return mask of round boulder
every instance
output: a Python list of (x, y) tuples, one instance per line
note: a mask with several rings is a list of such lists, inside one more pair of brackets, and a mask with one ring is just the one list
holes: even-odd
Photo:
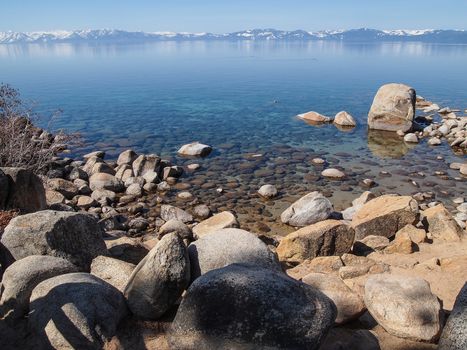
[(71, 273), (48, 279), (42, 282), (33, 290), (30, 301), (29, 327), (39, 348), (70, 349), (101, 349), (106, 341), (115, 335), (118, 324), (126, 314), (127, 310), (123, 296), (116, 288), (96, 277), (86, 273)]
[(268, 185), (264, 185), (258, 190), (258, 194), (264, 198), (269, 199), (276, 197), (278, 193), (277, 189), (275, 186), (267, 184)]
[(320, 193), (315, 191), (308, 194), (296, 201), (281, 214), (281, 221), (292, 226), (296, 226), (301, 227), (313, 224), (320, 221), (325, 220), (330, 216), (333, 210), (332, 203)]
[(203, 157), (207, 156), (211, 153), (212, 149), (212, 147), (198, 142), (192, 142), (194, 143), (187, 144), (182, 146), (178, 151), (179, 154), (185, 156), (194, 156)]
[(234, 264), (224, 268), (211, 271), (198, 279), (191, 285), (183, 299), (169, 332), (169, 345), (175, 349), (317, 349), (335, 320), (336, 314), (335, 306), (325, 295), (312, 287), (292, 279), (280, 272), (249, 265)]
[(29, 304), (29, 299), (34, 288), (41, 282), (45, 280), (62, 274), (78, 272), (78, 268), (67, 260), (60, 258), (49, 256), (30, 256), (23, 259), (16, 261), (5, 270), (0, 286), (1, 295), (0, 302), (0, 317), (4, 317), (7, 319), (17, 319), (23, 316), (28, 312)]
[(65, 258), (82, 269), (88, 270), (93, 259), (98, 256), (108, 254), (103, 238), (103, 232), (96, 220), (88, 214), (47, 210), (19, 216), (11, 220), (2, 235), (1, 242), (16, 261), (31, 255), (47, 255)]
[(271, 270), (282, 271), (276, 256), (258, 237), (251, 233), (243, 230), (232, 228), (212, 232), (202, 237), (188, 246), (190, 261), (192, 272), (192, 280), (203, 274), (215, 269), (221, 268), (234, 263), (245, 263), (271, 269)]
[(439, 336), (442, 328), (443, 320), (442, 308), (438, 299), (431, 291), (429, 283), (423, 279), (416, 277), (382, 274), (370, 276), (365, 285), (364, 301), (368, 310), (375, 320), (389, 333), (398, 337), (411, 339), (417, 341), (423, 341), (434, 342)]

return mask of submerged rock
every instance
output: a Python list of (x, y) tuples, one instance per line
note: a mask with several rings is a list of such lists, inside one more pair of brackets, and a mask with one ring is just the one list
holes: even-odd
[(333, 210), (333, 207), (331, 202), (319, 192), (311, 192), (295, 202), (281, 214), (281, 221), (292, 226), (296, 226), (301, 227), (313, 224), (320, 221), (325, 220), (330, 217)]
[(405, 132), (409, 131), (412, 127), (413, 122), (415, 115), (415, 110), (416, 94), (414, 89), (404, 84), (393, 84), (385, 84), (379, 89), (373, 101), (368, 117), (368, 125), (370, 129), (393, 131), (401, 130)]
[(175, 349), (317, 349), (335, 320), (336, 310), (332, 302), (323, 294), (312, 287), (289, 278), (285, 274), (256, 266), (234, 264), (224, 268), (211, 271), (199, 278), (191, 285), (183, 299), (169, 333), (169, 345)]

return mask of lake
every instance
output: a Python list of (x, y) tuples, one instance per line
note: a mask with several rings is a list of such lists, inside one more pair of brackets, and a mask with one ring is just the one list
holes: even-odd
[[(246, 217), (246, 224), (257, 230), (275, 229), (277, 214), (291, 201), (312, 190), (323, 191), (340, 211), (366, 189), (360, 182), (366, 178), (374, 179), (378, 185), (374, 192), (409, 194), (431, 190), (437, 199), (452, 207), (451, 199), (466, 194), (466, 180), (456, 179), (458, 172), (449, 168), (449, 162), (466, 160), (464, 155), (455, 155), (447, 144), (434, 148), (427, 145), (425, 140), (415, 146), (405, 145), (398, 137), (382, 142), (380, 134), (367, 134), (366, 116), (378, 87), (389, 82), (402, 82), (414, 87), (418, 94), (440, 105), (463, 110), (467, 107), (467, 46), (412, 43), (372, 43), (257, 41), (208, 41), (204, 42), (156, 42), (146, 44), (92, 45), (53, 44), (0, 45), (0, 81), (18, 88), (25, 99), (34, 101), (37, 110), (47, 115), (60, 108), (63, 114), (49, 126), (81, 132), (84, 142), (83, 147), (72, 151), (75, 156), (97, 149), (105, 150), (109, 158), (115, 158), (119, 152), (131, 148), (138, 152), (159, 154), (181, 165), (194, 162), (175, 156), (180, 145), (196, 140), (213, 146), (214, 151), (208, 158), (200, 160), (201, 171), (185, 176), (183, 187), (216, 210), (230, 209)], [(331, 125), (316, 127), (297, 119), (295, 115), (312, 110), (331, 116), (344, 109), (354, 116), (360, 126), (349, 131), (342, 131)], [(331, 166), (343, 169), (348, 176), (344, 181), (329, 181), (320, 176), (321, 168), (312, 165), (311, 158), (323, 157)], [(264, 202), (257, 197), (256, 190), (264, 183), (276, 184), (281, 196), (273, 202)], [(256, 227), (259, 216), (265, 224)], [(445, 172), (447, 176), (434, 174), (437, 170)], [(381, 170), (389, 171), (390, 175), (381, 175)], [(224, 188), (220, 195), (216, 188)], [(44, 119), (43, 127), (50, 124)]]

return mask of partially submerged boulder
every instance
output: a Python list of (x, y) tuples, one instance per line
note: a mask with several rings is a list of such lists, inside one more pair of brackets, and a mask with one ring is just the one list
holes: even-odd
[(338, 220), (325, 220), (303, 228), (291, 233), (282, 239), (277, 249), (279, 259), (288, 263), (297, 264), (303, 262), (304, 260), (314, 258), (318, 256), (340, 255), (350, 252), (354, 239), (355, 232), (352, 227)]
[(212, 232), (202, 237), (188, 246), (188, 250), (190, 258), (192, 280), (212, 270), (224, 267), (231, 264), (238, 263), (245, 263), (271, 269), (272, 270), (281, 271), (281, 268), (275, 255), (263, 242), (252, 233), (243, 230), (232, 228)]
[(178, 150), (178, 154), (185, 156), (205, 157), (209, 155), (212, 151), (212, 147), (201, 143), (199, 142), (192, 142), (192, 143), (184, 145)]
[(2, 235), (1, 242), (16, 261), (31, 255), (47, 255), (65, 258), (82, 269), (87, 270), (95, 257), (108, 254), (103, 238), (103, 232), (96, 220), (88, 214), (47, 210), (19, 216), (11, 220)]
[(183, 298), (169, 333), (169, 345), (175, 349), (317, 349), (335, 320), (336, 310), (332, 302), (323, 294), (314, 288), (286, 276), (285, 274), (256, 266), (234, 264), (224, 268), (211, 271), (199, 278), (192, 284)]
[(308, 194), (296, 201), (281, 214), (281, 221), (292, 226), (296, 226), (301, 227), (313, 224), (320, 221), (328, 219), (333, 211), (333, 207), (331, 202), (319, 192), (315, 191)]
[(354, 127), (357, 125), (355, 120), (349, 113), (345, 111), (340, 111), (342, 112), (337, 113), (334, 119), (334, 124), (344, 127)]
[(190, 281), (190, 262), (187, 251), (182, 239), (175, 233), (169, 233), (163, 237), (141, 262), (137, 266), (134, 270), (129, 280), (124, 292), (126, 298), (130, 309), (136, 316), (148, 319), (158, 319), (176, 302), (188, 285)]
[(368, 127), (371, 129), (390, 131), (396, 131), (401, 130), (405, 132), (409, 131), (412, 127), (415, 114), (416, 93), (414, 89), (404, 84), (386, 84), (379, 88), (368, 115)]
[(299, 118), (310, 122), (319, 124), (322, 123), (327, 123), (332, 122), (332, 118), (327, 117), (319, 113), (314, 111), (311, 111), (306, 113), (300, 114), (298, 116)]
[(101, 349), (106, 341), (115, 335), (118, 324), (123, 319), (127, 312), (124, 297), (116, 288), (96, 277), (86, 273), (71, 273), (50, 278), (42, 282), (33, 290), (30, 301), (30, 312), (28, 320), (29, 327), (33, 334), (36, 345), (40, 348), (69, 349)]

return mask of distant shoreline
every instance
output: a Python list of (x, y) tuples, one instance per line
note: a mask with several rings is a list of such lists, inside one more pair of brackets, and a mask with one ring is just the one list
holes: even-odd
[(299, 41), (310, 41), (349, 42), (353, 43), (414, 42), (444, 44), (467, 44), (467, 31), (463, 30), (380, 30), (363, 28), (341, 31), (324, 31), (310, 32), (302, 30), (286, 31), (271, 29), (255, 29), (223, 34), (203, 33), (150, 32), (136, 32), (106, 29), (98, 30), (53, 31), (31, 32), (0, 32), (0, 44), (45, 43), (133, 43), (169, 41)]

